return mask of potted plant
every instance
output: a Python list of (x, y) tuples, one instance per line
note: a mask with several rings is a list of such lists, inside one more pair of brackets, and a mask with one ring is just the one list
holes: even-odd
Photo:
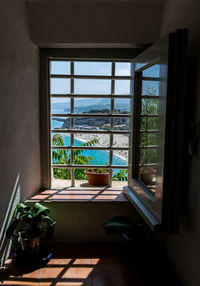
[(33, 207), (28, 206), (20, 202), (15, 209), (11, 223), (8, 228), (6, 234), (8, 238), (12, 240), (12, 257), (14, 262), (21, 266), (28, 268), (32, 268), (45, 265), (50, 259), (52, 255), (52, 253), (48, 245), (48, 242), (52, 236), (55, 228), (55, 223), (48, 215), (50, 211), (47, 207), (44, 206), (39, 203), (35, 203)]
[(140, 179), (144, 184), (148, 185), (152, 185), (153, 181), (153, 177), (156, 171), (154, 168), (148, 167), (141, 167), (140, 170)]
[(86, 174), (88, 182), (92, 185), (95, 186), (104, 186), (109, 185), (109, 174), (110, 174), (108, 169), (98, 168), (97, 169), (93, 168), (91, 169), (85, 170), (84, 173)]

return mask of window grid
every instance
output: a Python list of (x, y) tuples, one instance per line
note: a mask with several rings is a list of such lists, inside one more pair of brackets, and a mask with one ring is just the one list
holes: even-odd
[[(56, 133), (70, 133), (70, 137), (71, 141), (69, 146), (51, 146), (51, 150), (56, 149), (70, 150), (71, 154), (70, 160), (70, 164), (66, 165), (62, 164), (53, 164), (53, 160), (51, 155), (51, 168), (64, 168), (71, 169), (71, 186), (74, 187), (75, 185), (75, 169), (100, 168), (105, 169), (109, 169), (110, 175), (109, 185), (112, 186), (112, 179), (113, 169), (128, 169), (128, 165), (113, 165), (113, 151), (128, 151), (130, 147), (113, 147), (113, 134), (121, 134), (128, 135), (130, 130), (113, 130), (114, 123), (113, 125), (114, 118), (125, 118), (129, 119), (130, 114), (114, 114), (114, 99), (131, 99), (131, 91), (129, 95), (119, 95), (115, 94), (115, 80), (130, 80), (130, 85), (133, 78), (132, 76), (115, 76), (115, 63), (118, 61), (112, 62), (111, 68), (111, 76), (102, 76), (78, 75), (74, 75), (74, 61), (70, 60), (70, 75), (52, 74), (51, 75), (49, 71), (49, 88), (50, 86), (50, 78), (59, 78), (70, 79), (70, 94), (50, 94), (50, 98), (70, 98), (70, 113), (63, 114), (57, 114), (55, 113), (51, 114), (51, 118), (54, 117), (70, 117), (70, 129), (51, 129), (51, 134)], [(107, 98), (111, 100), (110, 109), (110, 114), (90, 114), (84, 113), (74, 114), (74, 98)], [(74, 79), (107, 79), (111, 80), (111, 94), (74, 94)], [(104, 150), (109, 151), (109, 161), (108, 165), (74, 165), (74, 150)], [(74, 146), (74, 133), (103, 134), (108, 134), (110, 141), (109, 147), (81, 146)], [(74, 119), (79, 117), (104, 117), (110, 119), (110, 130), (86, 130), (74, 129)], [(54, 61), (57, 59), (51, 59)], [(49, 62), (50, 65), (50, 59)]]

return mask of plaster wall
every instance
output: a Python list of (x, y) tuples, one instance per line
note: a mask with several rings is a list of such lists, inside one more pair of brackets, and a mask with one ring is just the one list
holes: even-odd
[[(200, 150), (198, 145), (198, 152), (190, 158), (189, 167), (189, 172), (183, 175), (188, 177), (188, 184), (182, 192), (182, 210), (180, 230), (179, 235), (160, 235), (159, 239), (165, 248), (174, 267), (186, 286), (195, 286), (199, 285), (200, 259), (200, 193), (199, 189), (200, 183), (199, 169), (200, 171)], [(169, 0), (166, 3), (161, 30), (161, 36), (162, 36), (179, 28), (189, 28), (189, 56), (188, 79), (188, 100), (189, 98), (188, 107), (188, 119), (192, 122), (199, 123), (200, 121), (200, 68), (200, 23), (199, 18), (200, 2), (195, 0)]]
[(86, 1), (42, 0), (27, 0), (27, 8), (29, 21), (30, 33), (32, 41), (41, 47), (86, 47), (91, 48), (100, 47), (133, 47), (139, 44), (147, 44), (155, 42), (159, 37), (160, 24), (163, 10), (163, 1), (154, 0), (126, 1), (111, 0), (105, 1)]
[(1, 0), (0, 3), (0, 231), (0, 238), (2, 243), (4, 234), (15, 204), (26, 199), (36, 192), (40, 187), (40, 173), (39, 116), (39, 52), (37, 48), (30, 43), (26, 14), (25, 1), (11, 0)]

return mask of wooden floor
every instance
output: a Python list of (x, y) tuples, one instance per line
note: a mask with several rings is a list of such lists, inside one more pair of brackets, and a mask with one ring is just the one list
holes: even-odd
[(171, 285), (176, 286), (181, 285), (162, 260), (162, 258), (157, 258), (158, 262), (155, 262), (155, 256), (138, 259), (138, 254), (135, 253), (134, 248), (130, 249), (128, 243), (107, 244), (103, 243), (87, 243), (77, 244), (55, 243), (53, 246), (54, 252), (54, 256), (50, 261), (46, 267), (30, 272), (26, 273), (21, 270), (21, 274), (17, 269), (10, 265), (7, 270), (1, 273), (1, 279), (4, 279), (3, 285), (7, 285), (46, 286), (54, 285), (59, 286), (140, 286), (158, 286)]

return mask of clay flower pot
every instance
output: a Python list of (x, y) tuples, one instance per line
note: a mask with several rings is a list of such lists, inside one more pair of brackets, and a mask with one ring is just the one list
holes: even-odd
[(94, 169), (90, 170), (85, 170), (84, 173), (86, 174), (88, 182), (92, 185), (95, 186), (104, 186), (109, 185), (109, 172), (107, 169), (105, 173), (102, 173), (97, 170), (97, 169)]
[(142, 172), (141, 171), (140, 176), (141, 181), (147, 185), (151, 185), (153, 180), (153, 173)]

